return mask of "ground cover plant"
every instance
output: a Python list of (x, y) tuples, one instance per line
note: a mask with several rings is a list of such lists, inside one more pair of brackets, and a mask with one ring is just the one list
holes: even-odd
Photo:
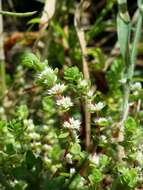
[(92, 0), (71, 1), (67, 0), (32, 0), (27, 8), (27, 1), (9, 0), (11, 1), (0, 1), (0, 33), (5, 35), (0, 35), (0, 134), (0, 190), (7, 190), (131, 190), (143, 190), (143, 101), (143, 93), (142, 84), (143, 80), (142, 41), (143, 1), (112, 0), (96, 2)]

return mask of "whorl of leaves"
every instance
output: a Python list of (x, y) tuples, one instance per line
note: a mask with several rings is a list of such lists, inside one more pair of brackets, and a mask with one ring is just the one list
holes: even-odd
[(42, 70), (42, 63), (41, 65), (40, 61), (36, 55), (30, 52), (25, 52), (21, 54), (20, 59), (20, 63), (24, 66), (28, 68), (38, 70)]

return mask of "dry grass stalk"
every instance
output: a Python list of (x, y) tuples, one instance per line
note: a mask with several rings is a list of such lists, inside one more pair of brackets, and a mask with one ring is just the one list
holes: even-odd
[[(75, 26), (78, 38), (80, 45), (82, 55), (83, 71), (84, 79), (89, 81), (90, 77), (88, 66), (87, 59), (86, 60), (87, 54), (86, 43), (84, 31), (81, 25), (81, 14), (83, 10), (86, 6), (84, 8), (84, 5), (88, 2), (83, 0), (82, 0), (79, 5), (76, 9), (75, 14)], [(84, 107), (85, 117), (85, 122), (86, 138), (86, 149), (88, 150), (90, 149), (91, 141), (91, 115), (89, 111), (89, 106), (90, 102), (87, 100), (86, 99)]]

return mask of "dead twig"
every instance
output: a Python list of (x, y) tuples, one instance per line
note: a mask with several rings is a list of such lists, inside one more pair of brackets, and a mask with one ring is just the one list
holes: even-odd
[[(82, 11), (83, 11), (87, 8), (89, 1), (83, 0), (81, 0), (80, 4), (79, 5), (76, 9), (75, 13), (75, 17), (74, 21), (75, 27), (77, 34), (80, 45), (82, 56), (83, 69), (83, 73), (85, 80), (89, 80), (90, 78), (90, 76), (88, 67), (87, 58), (86, 60), (87, 54), (86, 43), (84, 31), (81, 25), (81, 17)], [(90, 149), (91, 141), (91, 115), (88, 109), (89, 107), (90, 102), (87, 100), (85, 100), (84, 113), (85, 111), (85, 122), (86, 138), (86, 149), (88, 150)]]
[(56, 0), (46, 0), (45, 3), (42, 14), (39, 25), (40, 32), (39, 30), (39, 36), (35, 42), (33, 48), (33, 50), (35, 50), (37, 46), (39, 41), (43, 35), (45, 31), (45, 30), (48, 26), (50, 21), (53, 17), (55, 13), (56, 7)]

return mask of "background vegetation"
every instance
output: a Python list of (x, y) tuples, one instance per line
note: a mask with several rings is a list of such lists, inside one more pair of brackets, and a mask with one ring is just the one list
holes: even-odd
[(143, 190), (143, 117), (143, 99), (142, 78), (143, 70), (142, 55), (143, 51), (142, 38), (142, 23), (143, 1), (109, 0), (102, 0), (98, 1), (90, 0), (73, 1), (67, 0), (9, 0), (0, 2), (0, 79), (0, 190), (111, 190)]

